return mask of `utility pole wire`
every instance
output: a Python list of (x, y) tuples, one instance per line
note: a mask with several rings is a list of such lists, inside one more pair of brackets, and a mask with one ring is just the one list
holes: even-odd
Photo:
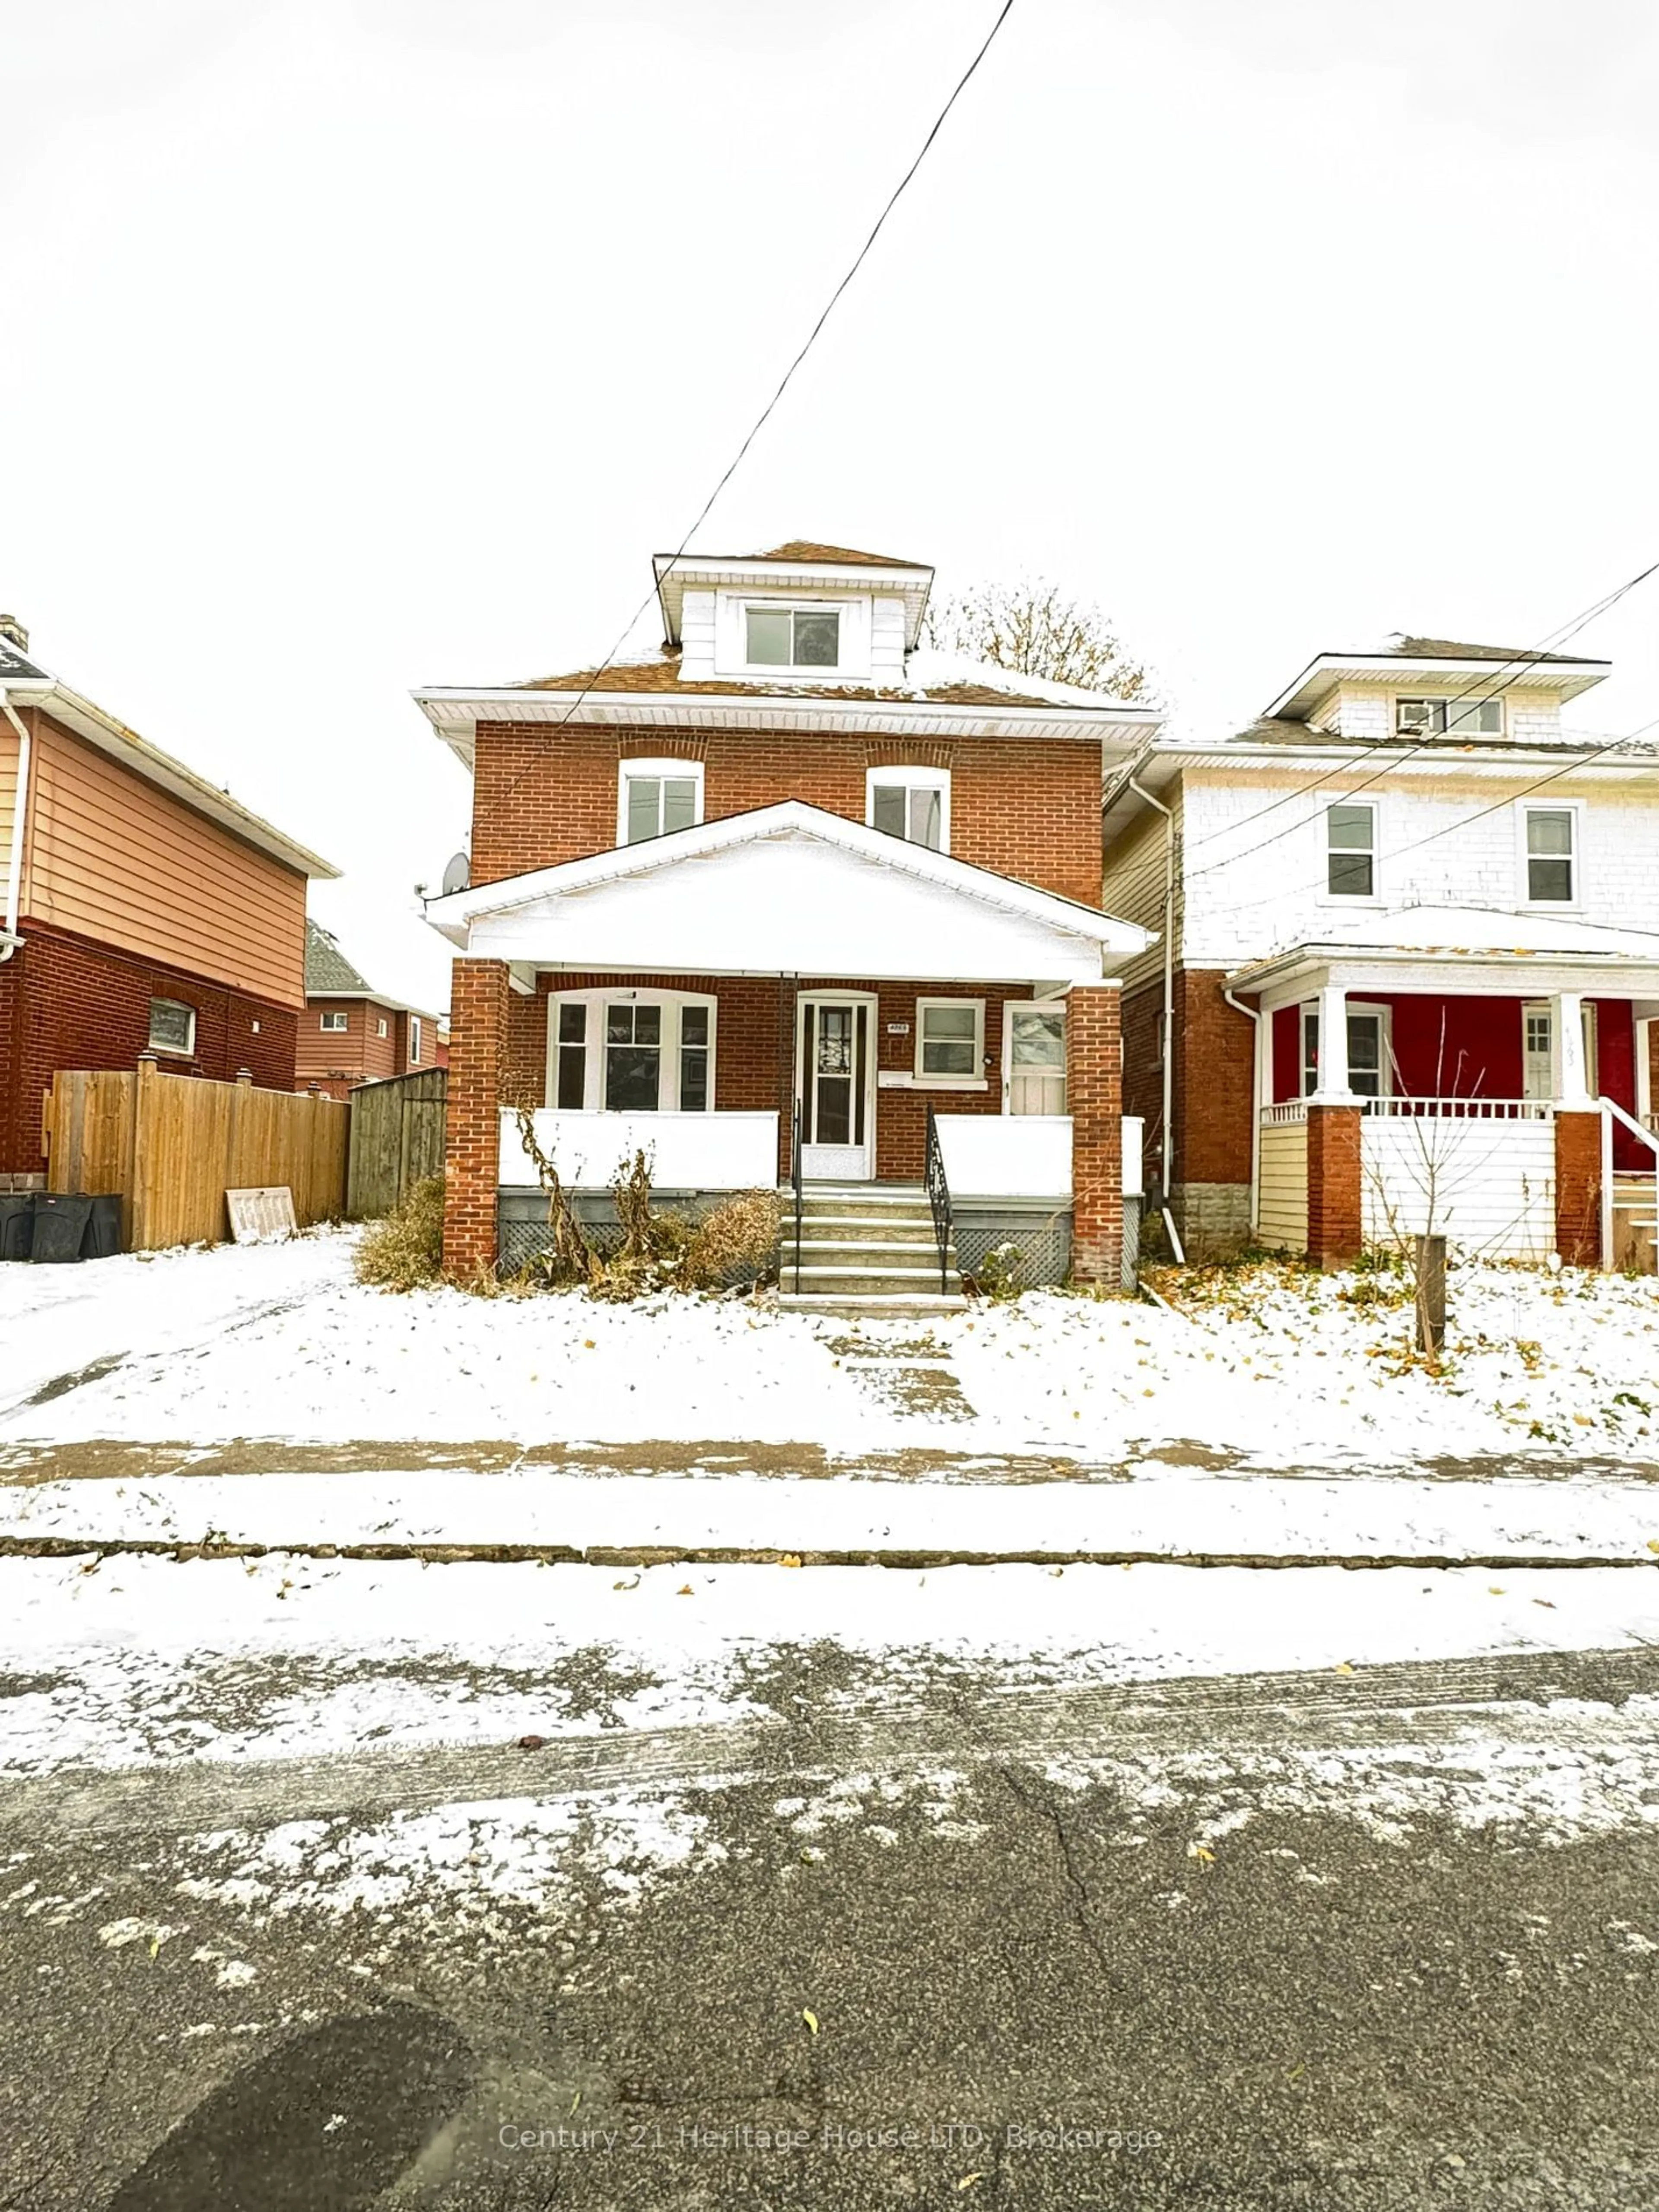
[[(878, 216), (869, 234), (834, 289), (804, 342), (668, 562), (599, 665), (586, 679), (568, 711), (553, 726), (561, 729), (574, 717), (617, 656), (665, 578), (684, 556), (687, 549), (772, 415), (823, 331), (830, 318), (873, 248), (886, 223), (925, 161), (961, 95), (981, 65), (1012, 12), (1015, 0), (1005, 0), (987, 35), (939, 112), (921, 146)], [(503, 797), (509, 799), (538, 762), (524, 769)]]

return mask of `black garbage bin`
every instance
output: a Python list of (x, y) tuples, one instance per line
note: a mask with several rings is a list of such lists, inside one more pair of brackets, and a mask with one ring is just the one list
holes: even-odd
[(37, 1192), (33, 1198), (31, 1260), (35, 1263), (62, 1263), (80, 1261), (94, 1200), (87, 1194)]
[(26, 1261), (30, 1257), (33, 1230), (34, 1192), (0, 1193), (0, 1261)]
[(90, 1200), (90, 1211), (82, 1240), (82, 1258), (94, 1259), (116, 1255), (123, 1250), (120, 1196), (117, 1194), (94, 1194)]

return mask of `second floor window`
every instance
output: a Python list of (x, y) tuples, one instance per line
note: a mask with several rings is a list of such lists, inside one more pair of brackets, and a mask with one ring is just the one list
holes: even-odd
[(1576, 817), (1572, 809), (1540, 807), (1525, 809), (1526, 898), (1530, 902), (1577, 902)]
[(422, 1027), (420, 1016), (411, 1014), (409, 1018), (408, 1036), (408, 1061), (412, 1066), (418, 1066), (422, 1058)]
[(866, 821), (875, 829), (936, 851), (949, 852), (950, 778), (948, 771), (909, 768), (870, 769), (867, 775)]
[(320, 1028), (324, 1032), (340, 1033), (347, 1031), (349, 1028), (349, 1015), (346, 1011), (325, 1011), (320, 1016)]
[(836, 668), (840, 662), (840, 611), (834, 609), (750, 606), (745, 610), (745, 659), (750, 665), (791, 668)]
[(1376, 808), (1369, 803), (1340, 803), (1330, 805), (1326, 811), (1328, 855), (1328, 893), (1334, 897), (1373, 897), (1376, 894)]
[(1448, 699), (1399, 697), (1395, 702), (1395, 726), (1397, 733), (1416, 736), (1449, 734), (1457, 737), (1503, 734), (1504, 725), (1502, 697), (1471, 698), (1459, 696)]
[(702, 763), (692, 761), (644, 760), (622, 763), (620, 773), (617, 843), (631, 845), (692, 826), (702, 819)]

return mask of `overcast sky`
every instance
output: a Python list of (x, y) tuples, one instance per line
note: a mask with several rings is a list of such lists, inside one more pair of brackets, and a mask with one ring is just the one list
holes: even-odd
[[(57, 672), (345, 869), (313, 902), (380, 987), (441, 1004), (448, 950), (418, 921), (411, 886), (436, 879), (467, 827), (466, 781), (407, 696), (421, 683), (509, 679), (589, 664), (607, 648), (714, 483), (989, 24), (988, 0), (1, 0), (0, 595)], [(852, 291), (696, 544), (726, 552), (803, 535), (931, 561), (945, 586), (1029, 569), (1098, 600), (1156, 672), (1182, 726), (1234, 726), (1258, 710), (1314, 652), (1408, 630), (1532, 643), (1659, 554), (1654, 296), (1659, 218), (1659, 9), (1627, 0), (1017, 0), (1012, 17)], [(1610, 732), (1659, 715), (1659, 578), (1581, 640), (1620, 664), (1577, 719)]]

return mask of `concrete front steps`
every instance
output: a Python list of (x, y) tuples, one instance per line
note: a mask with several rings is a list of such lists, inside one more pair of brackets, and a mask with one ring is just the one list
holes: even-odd
[(812, 1183), (804, 1189), (799, 1228), (799, 1264), (796, 1264), (797, 1228), (792, 1189), (785, 1194), (780, 1304), (793, 1309), (901, 1316), (960, 1311), (965, 1304), (953, 1246), (947, 1249), (944, 1285), (930, 1201), (922, 1186)]

